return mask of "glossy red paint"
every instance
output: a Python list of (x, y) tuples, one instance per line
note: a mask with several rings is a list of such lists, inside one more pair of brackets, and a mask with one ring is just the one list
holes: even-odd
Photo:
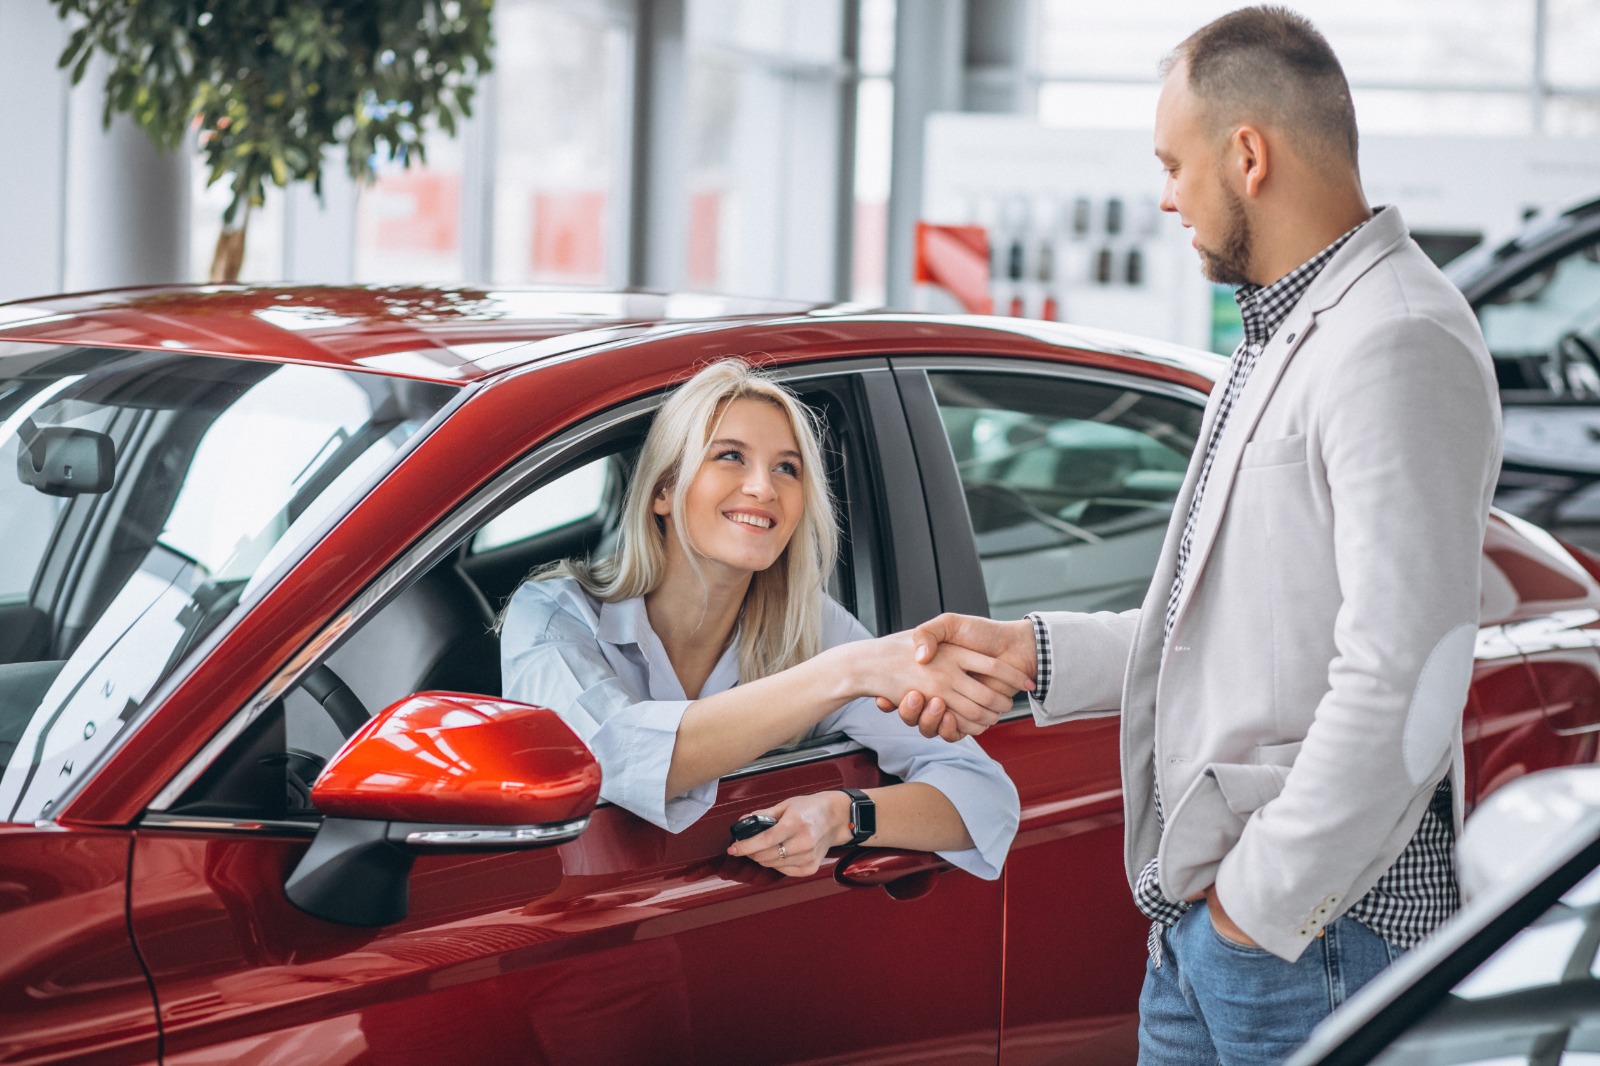
[(599, 797), (601, 769), (587, 748), (553, 711), (511, 702), (458, 693), (419, 693), (377, 714), (327, 763), (311, 794), (318, 811), (330, 816), (413, 822), (470, 825), (526, 825), (570, 822), (589, 814)]
[(0, 1061), (36, 1063), (62, 1062), (104, 1064), (155, 1063), (159, 1054), (155, 1001), (130, 939), (126, 913), (132, 833), (46, 827), (0, 826)]
[[(494, 856), (423, 856), (413, 870), (410, 915), (379, 931), (331, 925), (296, 911), (278, 887), (306, 847), (305, 839), (173, 832), (144, 836), (134, 859), (131, 911), (134, 933), (160, 993), (167, 1065), (239, 1060), (395, 1063), (842, 1062), (881, 1056), (884, 1061), (993, 1065), (999, 1042), (1001, 885), (949, 870), (913, 899), (896, 899), (881, 887), (843, 887), (830, 876), (832, 862), (810, 878), (790, 879), (726, 854), (728, 824), (783, 797), (845, 785), (870, 789), (885, 781), (870, 758), (858, 754), (723, 783), (714, 809), (679, 835), (664, 834), (614, 806), (600, 807), (582, 837), (558, 848)], [(797, 1009), (820, 989), (844, 1010), (774, 1031), (775, 1012)], [(902, 974), (938, 975), (939, 988), (960, 988), (960, 995), (933, 994), (932, 984), (907, 987)]]
[[(1137, 1002), (1144, 969), (1143, 943), (1148, 923), (1133, 905), (1124, 870), (1118, 721), (1114, 718), (1084, 721), (1040, 729), (1024, 714), (1001, 723), (980, 738), (983, 748), (1006, 767), (1021, 798), (1021, 823), (1006, 866), (1006, 934), (1003, 1060), (1008, 1066), (1049, 1062), (1130, 1063), (1136, 1055)], [(1063, 967), (1063, 959), (1093, 959), (1094, 965)]]

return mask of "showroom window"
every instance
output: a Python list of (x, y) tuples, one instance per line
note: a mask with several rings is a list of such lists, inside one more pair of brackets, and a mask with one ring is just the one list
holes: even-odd
[[(1600, 80), (1592, 58), (1600, 44), (1600, 23), (1589, 0), (1303, 0), (1293, 6), (1323, 31), (1339, 56), (1349, 79), (1363, 132), (1581, 135), (1600, 128)], [(1049, 125), (1126, 127), (1147, 125), (1156, 97), (1155, 71), (1162, 56), (1186, 35), (1228, 9), (1209, 0), (1127, 0), (1112, 7), (1067, 0), (1034, 0), (1030, 31), (1037, 114)]]
[(835, 296), (838, 250), (847, 238), (837, 224), (845, 159), (840, 129), (854, 74), (845, 54), (847, 4), (840, 0), (787, 0), (755, 5), (734, 0), (689, 0), (686, 38), (689, 55), (690, 162), (687, 213), (686, 279), (690, 288), (742, 294), (774, 294), (822, 300)]
[(612, 7), (517, 0), (504, 0), (495, 6), (497, 48), (494, 78), (492, 194), (492, 278), (502, 284), (543, 283), (622, 284), (625, 255), (626, 196), (630, 23)]

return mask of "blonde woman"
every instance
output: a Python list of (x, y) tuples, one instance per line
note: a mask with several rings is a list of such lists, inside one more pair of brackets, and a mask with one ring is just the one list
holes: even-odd
[[(602, 797), (674, 833), (697, 821), (714, 803), (718, 779), (768, 751), (811, 735), (842, 731), (876, 752), (880, 768), (904, 782), (853, 795), (837, 790), (793, 797), (765, 811), (777, 824), (728, 850), (795, 877), (814, 873), (829, 848), (848, 843), (935, 851), (961, 868), (987, 879), (997, 877), (1019, 820), (1018, 794), (1004, 772), (969, 738), (955, 744), (928, 738), (878, 710), (872, 696), (899, 701), (908, 690), (949, 692), (973, 711), (1008, 709), (1011, 699), (979, 678), (1016, 688), (1032, 687), (1026, 677), (1000, 661), (947, 643), (926, 663), (915, 663), (908, 633), (875, 638), (822, 588), (836, 555), (837, 533), (814, 417), (789, 391), (738, 359), (713, 362), (673, 393), (656, 416), (625, 499), (618, 551), (591, 565), (571, 561), (536, 575), (510, 599), (502, 625), (502, 656), (506, 698), (552, 707), (589, 743), (603, 767)], [(852, 830), (851, 808), (864, 815), (863, 802), (876, 814), (871, 837)]]

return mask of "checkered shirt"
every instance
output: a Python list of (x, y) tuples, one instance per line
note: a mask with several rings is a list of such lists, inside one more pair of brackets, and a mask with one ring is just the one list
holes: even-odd
[[(1453, 864), (1453, 813), (1448, 776), (1437, 787), (1414, 838), (1377, 884), (1348, 910), (1350, 915), (1402, 948), (1413, 946), (1459, 907), (1459, 894)], [(1235, 295), (1244, 325), (1244, 338), (1234, 354), (1233, 365), (1216, 413), (1180, 541), (1174, 578), (1164, 618), (1163, 638), (1170, 638), (1192, 545), (1194, 527), (1217, 448), (1230, 414), (1267, 343), (1332, 257), (1360, 228), (1359, 224), (1291, 273), (1268, 286), (1242, 285)], [(1152, 922), (1147, 946), (1154, 964), (1161, 964), (1161, 933), (1189, 910), (1188, 902), (1168, 900), (1160, 890), (1158, 861), (1153, 859), (1140, 872), (1134, 887), (1135, 903)], [(1052, 663), (1048, 631), (1041, 616), (1032, 614), (1039, 666), (1034, 699), (1043, 700), (1048, 689)], [(1159, 824), (1165, 827), (1164, 812), (1158, 783), (1153, 794)]]

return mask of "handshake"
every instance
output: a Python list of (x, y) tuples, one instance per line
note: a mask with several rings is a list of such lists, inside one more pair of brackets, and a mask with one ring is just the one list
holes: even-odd
[[(1027, 619), (1003, 622), (974, 616), (947, 613), (936, 617), (907, 632), (882, 639), (899, 647), (901, 659), (888, 695), (877, 696), (878, 707), (885, 712), (896, 711), (904, 722), (930, 738), (937, 736), (951, 742), (983, 732), (1008, 710), (1017, 691), (1033, 691), (1037, 671), (1034, 625)], [(905, 643), (910, 645), (912, 663), (904, 662)]]

